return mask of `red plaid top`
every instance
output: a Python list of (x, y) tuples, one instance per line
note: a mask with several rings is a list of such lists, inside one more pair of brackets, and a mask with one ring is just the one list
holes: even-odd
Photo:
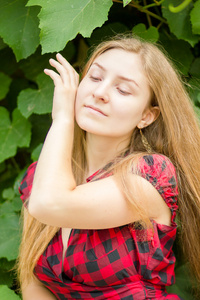
[[(68, 242), (68, 246), (63, 263), (62, 256), (63, 248), (61, 230), (59, 230), (49, 244), (44, 252), (39, 259), (35, 268), (35, 276), (59, 299), (119, 299), (123, 300), (164, 299), (181, 299), (178, 295), (167, 294), (165, 287), (174, 284), (175, 280), (174, 274), (175, 258), (172, 248), (176, 235), (177, 226), (175, 220), (177, 205), (177, 195), (178, 195), (176, 174), (175, 169), (169, 159), (162, 155), (155, 154), (143, 156), (140, 160), (139, 165), (140, 175), (151, 183), (157, 190), (163, 198), (171, 211), (171, 226), (163, 225), (152, 221), (154, 229), (153, 233), (149, 231), (144, 235), (144, 231), (140, 228), (134, 229), (132, 225), (127, 225), (115, 228), (99, 230), (86, 230), (72, 229)], [(28, 198), (31, 190), (36, 163), (33, 163), (28, 169), (19, 188), (23, 202)], [(96, 180), (102, 170), (100, 170), (88, 178), (87, 181)]]

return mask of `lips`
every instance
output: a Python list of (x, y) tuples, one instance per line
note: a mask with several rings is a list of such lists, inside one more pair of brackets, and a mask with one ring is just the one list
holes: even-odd
[(102, 110), (94, 106), (90, 105), (84, 105), (85, 107), (93, 110), (100, 113), (101, 114), (105, 116), (107, 116)]

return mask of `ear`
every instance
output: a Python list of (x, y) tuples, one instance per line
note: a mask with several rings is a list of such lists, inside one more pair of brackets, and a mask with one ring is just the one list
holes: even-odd
[(147, 109), (144, 111), (142, 119), (140, 121), (137, 126), (140, 130), (141, 129), (145, 127), (146, 127), (154, 122), (158, 117), (160, 113), (160, 110), (158, 106), (152, 107), (151, 105), (151, 107)]

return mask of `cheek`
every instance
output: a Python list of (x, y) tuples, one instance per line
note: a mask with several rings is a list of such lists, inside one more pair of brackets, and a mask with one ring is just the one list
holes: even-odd
[(139, 105), (137, 105), (133, 103), (128, 103), (124, 102), (123, 105), (115, 106), (114, 111), (115, 109), (115, 115), (123, 119), (128, 120), (132, 120), (136, 118), (141, 118), (143, 112), (143, 108)]
[(118, 120), (118, 124), (121, 126), (123, 124), (124, 129), (129, 130), (131, 130), (135, 128), (141, 120), (143, 115), (144, 107), (135, 103), (125, 103), (124, 101), (124, 105), (121, 105), (117, 107), (115, 107), (115, 112), (116, 120)]

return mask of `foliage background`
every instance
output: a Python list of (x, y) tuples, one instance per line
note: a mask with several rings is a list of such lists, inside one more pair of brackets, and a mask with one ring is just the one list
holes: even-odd
[[(189, 83), (188, 87), (196, 112), (200, 118), (200, 0), (138, 0), (134, 1), (118, 0), (28, 0), (1, 0), (0, 5), (0, 233), (0, 299), (5, 300), (20, 299), (20, 295), (16, 294), (16, 284), (14, 272), (10, 271), (14, 265), (18, 251), (20, 236), (20, 223), (19, 219), (21, 206), (18, 190), (20, 181), (27, 166), (38, 158), (45, 136), (51, 123), (51, 112), (53, 89), (53, 85), (50, 79), (43, 74), (43, 69), (48, 66), (49, 57), (55, 57), (56, 52), (60, 51), (79, 72), (87, 57), (88, 49), (104, 39), (117, 33), (132, 32), (148, 40), (162, 44), (181, 73), (185, 82)], [(188, 276), (187, 264), (181, 257), (177, 242), (174, 249), (177, 255), (176, 274), (176, 284), (168, 289), (171, 292), (177, 293), (186, 300), (195, 299), (191, 291), (192, 284)]]

